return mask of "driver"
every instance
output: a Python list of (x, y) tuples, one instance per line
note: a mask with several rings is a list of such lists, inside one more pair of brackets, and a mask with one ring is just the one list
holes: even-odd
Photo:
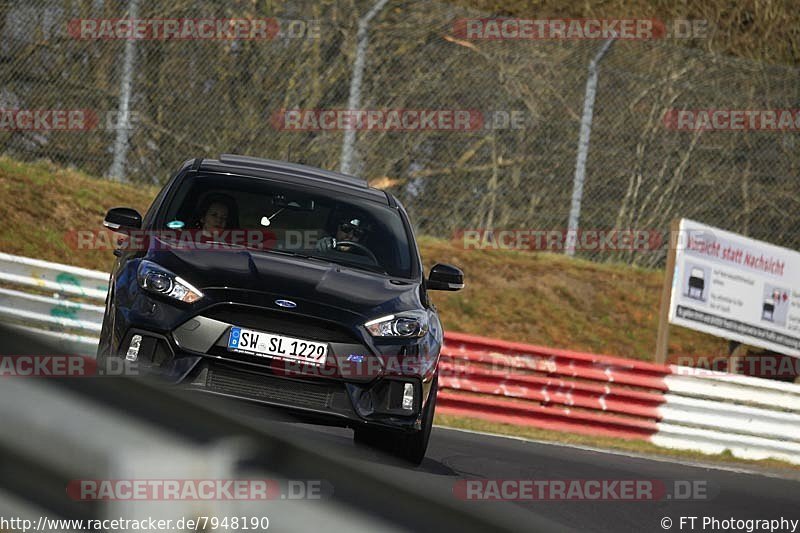
[(236, 227), (238, 223), (238, 212), (236, 201), (231, 197), (225, 194), (219, 193), (211, 193), (204, 198), (197, 210), (198, 214), (194, 226), (197, 229), (206, 234)]
[(327, 252), (334, 249), (338, 251), (347, 252), (354, 251), (358, 253), (354, 246), (350, 246), (348, 243), (360, 244), (363, 245), (370, 227), (363, 218), (358, 216), (343, 216), (337, 225), (335, 236), (327, 236), (323, 237), (317, 241), (316, 247), (318, 251)]

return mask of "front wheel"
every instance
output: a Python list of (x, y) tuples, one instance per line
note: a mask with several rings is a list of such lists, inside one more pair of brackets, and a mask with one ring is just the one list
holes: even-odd
[(433, 380), (429, 395), (428, 402), (423, 413), (421, 429), (410, 434), (400, 435), (395, 431), (383, 430), (367, 427), (357, 427), (354, 431), (354, 440), (357, 444), (369, 446), (393, 453), (414, 465), (420, 465), (425, 456), (431, 433), (435, 410), (436, 396), (438, 389), (438, 374)]
[(401, 452), (402, 457), (415, 465), (420, 465), (425, 456), (429, 441), (435, 412), (436, 397), (438, 389), (438, 373), (433, 380), (429, 394), (428, 402), (425, 408), (422, 420), (422, 428), (418, 431), (410, 435), (406, 436), (405, 442)]
[(107, 326), (108, 318), (106, 318), (103, 323), (103, 324), (96, 354), (96, 364), (98, 369), (105, 369), (111, 352), (111, 343), (110, 341), (111, 335), (109, 331), (107, 331)]
[(107, 362), (111, 352), (112, 329), (113, 325), (112, 320), (112, 311), (110, 307), (113, 297), (113, 291), (110, 286), (106, 299), (103, 319), (96, 356), (97, 367), (105, 370)]

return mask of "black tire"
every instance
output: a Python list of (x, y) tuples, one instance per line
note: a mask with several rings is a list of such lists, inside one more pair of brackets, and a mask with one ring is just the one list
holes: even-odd
[(96, 365), (99, 373), (106, 369), (109, 356), (110, 356), (110, 343), (105, 339), (109, 338), (109, 334), (105, 334), (105, 322), (101, 331), (101, 335), (96, 356)]
[(430, 437), (435, 410), (436, 396), (438, 388), (438, 374), (433, 380), (429, 396), (429, 401), (425, 408), (422, 419), (422, 428), (414, 433), (403, 435), (396, 431), (375, 429), (370, 427), (355, 427), (354, 432), (354, 440), (356, 444), (380, 449), (398, 456), (414, 465), (419, 465), (424, 459)]
[(401, 456), (414, 465), (420, 465), (424, 459), (427, 449), (430, 437), (435, 411), (436, 397), (438, 389), (438, 373), (433, 379), (429, 395), (428, 403), (425, 408), (422, 420), (422, 428), (418, 431), (405, 437), (405, 441), (402, 449)]
[(106, 308), (103, 319), (96, 357), (97, 368), (105, 370), (111, 349), (110, 343), (111, 337), (111, 317), (109, 311), (109, 303), (112, 297), (112, 289), (109, 288), (105, 304)]

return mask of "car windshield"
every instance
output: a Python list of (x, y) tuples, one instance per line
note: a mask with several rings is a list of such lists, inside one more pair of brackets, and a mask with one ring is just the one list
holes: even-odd
[(300, 187), (267, 179), (209, 175), (201, 175), (184, 179), (159, 221), (166, 238), (187, 242), (186, 235), (193, 242), (198, 239), (224, 246), (300, 256), (310, 260), (320, 260), (397, 277), (409, 278), (412, 274), (412, 257), (409, 239), (403, 220), (397, 210), (376, 202), (314, 188)]

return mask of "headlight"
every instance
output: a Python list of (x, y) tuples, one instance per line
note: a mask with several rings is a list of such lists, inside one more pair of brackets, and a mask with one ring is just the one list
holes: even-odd
[(428, 330), (428, 314), (424, 311), (408, 311), (394, 315), (390, 315), (373, 320), (368, 322), (364, 325), (371, 335), (375, 337), (401, 337), (412, 338), (424, 336)]
[(203, 293), (187, 282), (164, 268), (150, 261), (142, 261), (138, 269), (137, 276), (139, 286), (143, 289), (158, 294), (170, 297), (186, 303), (192, 303), (202, 298)]

